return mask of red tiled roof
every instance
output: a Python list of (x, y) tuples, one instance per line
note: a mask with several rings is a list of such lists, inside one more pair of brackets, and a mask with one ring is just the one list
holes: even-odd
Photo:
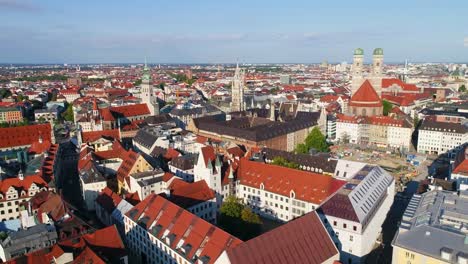
[(149, 115), (150, 113), (147, 104), (133, 104), (135, 105), (131, 105), (121, 106), (111, 107), (110, 110), (111, 112), (119, 114), (125, 117), (139, 116), (144, 115)]
[(38, 187), (47, 187), (47, 183), (44, 180), (38, 173), (34, 175), (25, 176), (23, 180), (21, 180), (17, 177), (13, 178), (7, 178), (1, 181), (0, 182), (0, 192), (4, 194), (6, 194), (6, 193), (10, 187), (14, 187), (18, 189), (23, 189), (27, 191), (31, 186), (34, 182)]
[(118, 194), (113, 192), (110, 188), (106, 187), (105, 187), (96, 199), (96, 203), (100, 205), (103, 209), (107, 211), (108, 214), (111, 214), (122, 200), (122, 199)]
[(154, 194), (150, 194), (147, 198), (127, 212), (126, 216), (135, 222), (139, 222), (140, 218), (144, 217), (147, 218), (145, 222), (148, 230), (154, 226), (159, 225), (161, 226), (159, 233), (151, 233), (159, 239), (163, 239), (163, 235), (167, 229), (170, 234), (174, 235), (174, 238), (169, 246), (173, 249), (179, 248), (179, 242), (183, 239), (182, 247), (190, 243), (191, 247), (185, 255), (187, 259), (192, 259), (196, 253), (201, 257), (207, 256), (210, 263), (214, 263), (222, 253), (223, 251), (236, 246), (243, 242), (224, 231), (183, 209), (159, 195)]
[(109, 108), (103, 108), (101, 109), (100, 110), (100, 114), (103, 120), (106, 121), (115, 121), (115, 119), (112, 113)]
[(103, 264), (107, 263), (105, 262), (98, 256), (96, 254), (93, 250), (88, 247), (84, 247), (86, 248), (74, 259), (72, 263), (75, 264), (85, 264), (89, 263), (96, 264)]
[(49, 216), (55, 221), (62, 219), (66, 215), (68, 210), (62, 199), (59, 195), (49, 191), (41, 191), (41, 192), (32, 197), (30, 201), (31, 205), (34, 210), (38, 209), (38, 217), (41, 222), (43, 222), (42, 213), (46, 213)]
[(355, 222), (360, 222), (358, 217), (350, 200), (349, 199), (348, 195), (338, 193), (335, 195), (322, 205), (319, 210), (325, 214), (331, 216), (333, 216)]
[(206, 146), (202, 148), (201, 149), (202, 155), (204, 159), (205, 165), (205, 166), (209, 166), (208, 165), (209, 160), (211, 162), (215, 161), (216, 157), (217, 159), (214, 148), (211, 146)]
[(5, 148), (30, 145), (34, 142), (38, 140), (39, 136), (42, 136), (44, 141), (51, 141), (51, 126), (48, 122), (47, 124), (40, 124), (23, 126), (15, 127), (4, 128), (0, 128), (0, 148)]
[(395, 84), (395, 85), (400, 86), (403, 90), (408, 91), (419, 91), (419, 90), (416, 85), (406, 83), (399, 79), (395, 78), (390, 78), (392, 79), (382, 79), (382, 88), (387, 88)]
[(164, 158), (168, 160), (172, 160), (172, 159), (180, 156), (182, 154), (176, 150), (172, 148), (168, 148), (170, 149), (167, 149), (166, 154), (165, 152)]
[(242, 157), (237, 173), (237, 178), (240, 180), (240, 184), (260, 189), (262, 182), (265, 190), (285, 196), (290, 196), (290, 192), (294, 191), (296, 199), (313, 203), (319, 205), (338, 190), (345, 182), (329, 176), (274, 165), (251, 161)]
[(175, 178), (168, 187), (171, 192), (168, 199), (173, 202), (179, 206), (187, 209), (193, 206), (202, 202), (208, 201), (215, 198), (215, 194), (213, 190), (210, 189), (204, 180), (199, 181), (191, 183), (186, 182), (177, 178)]
[(236, 146), (237, 147), (234, 147), (227, 149), (227, 152), (233, 156), (236, 157), (242, 157), (246, 154), (245, 153), (240, 147)]
[(382, 106), (382, 103), (379, 97), (379, 96), (369, 81), (370, 80), (366, 80), (360, 87), (352, 96), (349, 104), (352, 106)]
[(274, 263), (308, 263), (315, 264), (324, 263), (331, 259), (335, 258), (339, 259), (339, 253), (335, 245), (316, 212), (311, 212), (303, 216), (287, 223), (270, 231), (232, 248), (228, 249), (227, 253), (230, 263), (235, 264)]
[(51, 142), (48, 140), (42, 140), (42, 142), (39, 140), (33, 142), (28, 150), (29, 153), (32, 154), (39, 154), (43, 153), (48, 150), (51, 146)]
[(111, 130), (91, 131), (82, 132), (82, 139), (83, 143), (93, 142), (101, 138), (102, 137), (107, 138), (113, 140), (120, 140), (120, 136), (119, 131), (118, 129), (109, 129)]

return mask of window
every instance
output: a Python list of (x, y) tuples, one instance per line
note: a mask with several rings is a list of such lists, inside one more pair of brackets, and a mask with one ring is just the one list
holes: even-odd
[(343, 223), (343, 228), (347, 228), (347, 224), (345, 223)]
[(350, 241), (353, 241), (353, 236), (351, 234), (350, 238)]
[(333, 221), (333, 225), (336, 226), (337, 226), (337, 222), (335, 221)]
[(357, 231), (357, 226), (353, 226), (353, 231)]

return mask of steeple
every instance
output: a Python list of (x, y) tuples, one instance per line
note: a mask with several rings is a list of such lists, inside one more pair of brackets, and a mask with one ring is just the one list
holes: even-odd
[(231, 104), (231, 110), (232, 112), (243, 111), (245, 110), (244, 97), (244, 87), (245, 75), (244, 70), (239, 68), (239, 65), (237, 61), (235, 72), (232, 83)]

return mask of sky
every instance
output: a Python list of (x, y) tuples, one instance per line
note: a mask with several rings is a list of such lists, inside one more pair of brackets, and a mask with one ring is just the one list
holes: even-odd
[(315, 63), (325, 61), (334, 62), (351, 61), (353, 50), (359, 47), (364, 49), (366, 60), (370, 61), (373, 48), (384, 48), (385, 62), (398, 63), (407, 59), (411, 62), (468, 62), (468, 0), (442, 1), (438, 0), (336, 1), (216, 0), (81, 0), (77, 1), (63, 0), (0, 0), (0, 63), (134, 63), (144, 61), (145, 56), (150, 63), (233, 63), (237, 61), (244, 63)]

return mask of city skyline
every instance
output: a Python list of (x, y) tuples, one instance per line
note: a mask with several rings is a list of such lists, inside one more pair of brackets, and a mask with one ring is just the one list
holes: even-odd
[(326, 60), (332, 62), (351, 61), (350, 52), (359, 46), (365, 50), (366, 63), (370, 60), (372, 50), (377, 47), (383, 48), (388, 62), (402, 62), (406, 59), (415, 62), (468, 62), (468, 31), (460, 20), (468, 4), (460, 3), (456, 6), (447, 6), (436, 1), (408, 3), (394, 0), (391, 4), (373, 3), (369, 1), (315, 4), (304, 1), (293, 1), (287, 6), (273, 2), (259, 1), (252, 2), (243, 1), (220, 3), (213, 1), (192, 2), (186, 1), (155, 2), (151, 1), (142, 1), (136, 4), (122, 1), (108, 3), (84, 1), (64, 4), (58, 1), (28, 1), (0, 0), (0, 27), (3, 33), (0, 37), (1, 63), (136, 63), (146, 56), (151, 63), (231, 63), (236, 60), (247, 63), (316, 63)]

